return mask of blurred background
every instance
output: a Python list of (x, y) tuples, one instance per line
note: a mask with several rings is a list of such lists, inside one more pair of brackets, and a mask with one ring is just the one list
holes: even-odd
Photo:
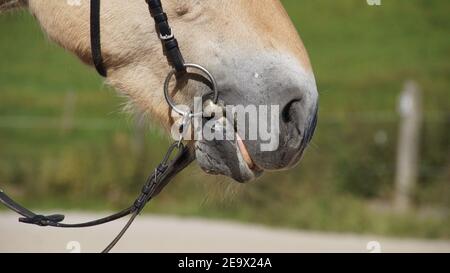
[[(224, 219), (305, 230), (363, 233), (402, 237), (450, 239), (450, 34), (449, 1), (435, 0), (382, 1), (380, 6), (369, 6), (365, 0), (321, 1), (283, 0), (284, 4), (299, 31), (310, 55), (320, 92), (320, 119), (316, 135), (300, 166), (289, 172), (267, 174), (255, 183), (240, 186), (223, 177), (206, 176), (197, 166), (193, 166), (175, 179), (145, 211), (151, 213)], [(70, 209), (97, 211), (114, 210), (127, 206), (133, 201), (149, 171), (157, 164), (169, 143), (169, 139), (156, 129), (136, 121), (120, 111), (124, 101), (102, 83), (102, 79), (72, 56), (48, 41), (32, 17), (26, 12), (0, 15), (0, 187), (25, 204), (39, 210)]]

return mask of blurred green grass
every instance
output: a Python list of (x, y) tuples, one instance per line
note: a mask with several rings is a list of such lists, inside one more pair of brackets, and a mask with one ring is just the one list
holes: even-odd
[[(267, 174), (257, 182), (247, 185), (237, 185), (222, 177), (207, 177), (194, 165), (171, 184), (164, 193), (147, 208), (147, 212), (234, 219), (295, 228), (450, 239), (450, 142), (450, 63), (450, 20), (447, 14), (450, 2), (437, 0), (383, 1), (382, 7), (370, 7), (362, 0), (330, 1), (325, 0), (307, 1), (284, 0), (284, 4), (298, 29), (311, 56), (321, 96), (320, 120), (316, 136), (301, 166), (290, 172)], [(0, 121), (0, 175), (0, 185), (22, 201), (40, 209), (53, 208), (111, 210), (128, 205), (133, 199), (147, 173), (160, 159), (169, 141), (156, 130), (146, 132), (143, 153), (138, 150), (133, 120), (121, 112), (122, 100), (106, 87), (95, 73), (66, 52), (47, 41), (32, 17), (25, 12), (0, 15)], [(420, 181), (414, 197), (415, 210), (400, 216), (390, 210), (389, 204), (392, 199), (398, 119), (396, 112), (397, 97), (406, 79), (418, 81), (424, 92), (425, 123), (422, 137)], [(75, 128), (67, 133), (59, 128), (65, 98), (68, 92), (76, 92)], [(373, 137), (381, 133), (387, 136), (387, 143), (377, 144)], [(430, 209), (439, 213), (424, 213)], [(86, 127), (85, 123), (98, 120)]]

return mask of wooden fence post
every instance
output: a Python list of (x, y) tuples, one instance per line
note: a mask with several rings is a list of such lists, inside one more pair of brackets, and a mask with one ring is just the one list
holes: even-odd
[(419, 158), (420, 135), (422, 120), (422, 110), (421, 93), (416, 83), (412, 81), (406, 82), (399, 101), (399, 107), (400, 121), (397, 154), (396, 181), (396, 186), (395, 199), (394, 204), (397, 211), (407, 211), (411, 206), (411, 196), (413, 191), (416, 186), (418, 176)]

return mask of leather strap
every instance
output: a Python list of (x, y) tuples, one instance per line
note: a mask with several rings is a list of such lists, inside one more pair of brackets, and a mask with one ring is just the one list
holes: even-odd
[(100, 0), (91, 0), (90, 19), (90, 30), (91, 46), (91, 50), (93, 62), (98, 73), (103, 77), (107, 77), (107, 72), (104, 66), (104, 63), (102, 55), (101, 42), (101, 37), (100, 12), (101, 4)]
[(184, 67), (185, 62), (180, 50), (177, 40), (176, 40), (168, 21), (168, 16), (164, 11), (162, 5), (161, 0), (146, 0), (149, 8), (150, 13), (153, 18), (155, 22), (156, 30), (161, 40), (163, 46), (164, 52), (170, 65), (179, 73), (185, 72), (186, 70), (185, 65)]
[[(156, 29), (163, 46), (164, 53), (167, 58), (168, 62), (178, 73), (182, 73), (186, 71), (185, 62), (176, 39), (169, 24), (167, 15), (164, 11), (162, 5), (161, 0), (146, 0), (150, 13), (154, 20)], [(90, 21), (91, 19), (90, 27), (91, 49), (93, 62), (96, 69), (99, 74), (104, 77), (107, 77), (107, 71), (104, 65), (104, 61), (102, 56), (101, 39), (101, 25), (100, 20), (101, 0), (91, 0)]]
[[(65, 218), (65, 216), (60, 214), (50, 215), (47, 216), (34, 213), (13, 200), (7, 194), (0, 190), (0, 203), (3, 203), (7, 207), (23, 216), (19, 220), (19, 222), (41, 226), (48, 226), (62, 228), (79, 228), (97, 226), (122, 218), (135, 212), (139, 214), (147, 203), (153, 198), (158, 195), (161, 191), (170, 181), (170, 180), (195, 160), (195, 154), (189, 147), (182, 147), (177, 156), (172, 161), (167, 155), (163, 161), (154, 171), (149, 177), (143, 187), (139, 196), (131, 206), (115, 214), (106, 217), (91, 221), (82, 223), (70, 224), (61, 223)], [(167, 154), (170, 155), (178, 144), (172, 145)]]
[[(49, 226), (63, 228), (78, 228), (95, 226), (107, 223), (124, 217), (131, 214), (133, 215), (122, 230), (103, 252), (109, 252), (120, 239), (145, 206), (153, 197), (157, 196), (166, 185), (180, 172), (195, 160), (195, 153), (189, 147), (185, 147), (177, 142), (170, 147), (166, 155), (160, 164), (149, 177), (143, 187), (139, 196), (131, 206), (115, 214), (102, 218), (84, 223), (68, 224), (62, 223), (66, 216), (60, 214), (50, 215), (42, 215), (32, 212), (13, 200), (0, 189), (0, 202), (23, 217), (19, 218), (20, 222), (42, 226)], [(160, 0), (146, 0), (152, 17), (154, 18), (157, 32), (160, 36), (164, 48), (164, 52), (169, 62), (177, 72), (183, 72), (186, 70), (185, 63), (176, 40), (169, 25), (167, 15), (163, 10), (162, 5)], [(90, 24), (91, 48), (93, 62), (99, 74), (106, 77), (107, 75), (102, 56), (100, 30), (100, 8), (101, 4), (100, 0), (91, 0)], [(176, 157), (171, 159), (174, 150), (178, 150)]]

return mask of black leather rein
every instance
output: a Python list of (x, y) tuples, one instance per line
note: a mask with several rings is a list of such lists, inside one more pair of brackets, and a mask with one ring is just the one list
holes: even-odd
[[(124, 217), (128, 215), (132, 215), (128, 222), (117, 236), (108, 246), (103, 252), (109, 252), (120, 239), (148, 202), (154, 197), (180, 172), (195, 160), (195, 154), (189, 147), (185, 147), (180, 140), (170, 146), (167, 153), (162, 161), (147, 179), (138, 197), (131, 206), (115, 214), (96, 220), (83, 223), (71, 224), (61, 223), (66, 216), (58, 214), (46, 216), (34, 213), (13, 200), (0, 189), (0, 202), (10, 209), (23, 216), (19, 220), (19, 222), (41, 226), (48, 226), (62, 228), (80, 228), (96, 226), (110, 222)], [(163, 45), (164, 53), (167, 57), (169, 63), (173, 68), (176, 73), (182, 73), (186, 71), (186, 66), (176, 40), (169, 25), (167, 16), (162, 7), (161, 0), (146, 0), (152, 17), (154, 18), (157, 32)], [(102, 56), (100, 29), (100, 0), (91, 0), (91, 47), (93, 62), (99, 74), (105, 77), (107, 76), (107, 69), (105, 68)]]

